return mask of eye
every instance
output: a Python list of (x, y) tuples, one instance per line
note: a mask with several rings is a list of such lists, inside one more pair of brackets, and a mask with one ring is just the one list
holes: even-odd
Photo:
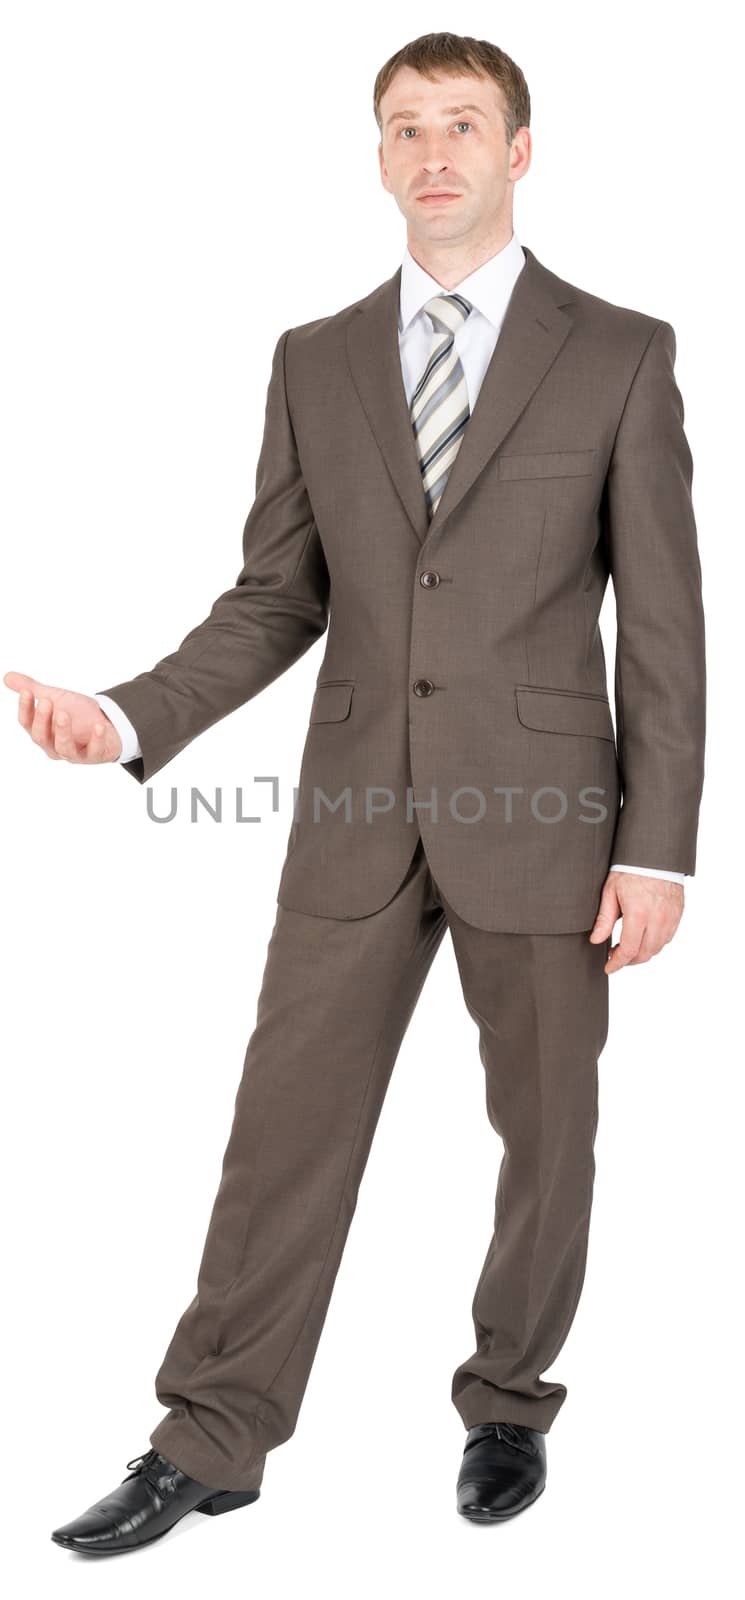
[[(465, 128), (470, 129), (474, 126), (468, 121), (461, 121), (453, 125), (457, 128)], [(401, 129), (401, 136), (403, 137), (416, 131), (413, 127), (409, 126)], [(404, 142), (411, 142), (407, 140)]]

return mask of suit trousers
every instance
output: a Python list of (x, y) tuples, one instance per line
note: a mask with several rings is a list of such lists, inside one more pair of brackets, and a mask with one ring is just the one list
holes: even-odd
[[(150, 1443), (196, 1480), (220, 1490), (259, 1487), (268, 1451), (292, 1436), (319, 1340), (392, 1068), (433, 959), (449, 926), (466, 1008), (478, 1026), (489, 1121), (502, 1142), (492, 1230), (472, 1304), (476, 1348), (453, 1374), (451, 1396), (465, 1426), (502, 1419), (548, 1431), (568, 1391), (539, 1375), (557, 1356), (572, 1323), (584, 1280), (595, 1165), (593, 1154), (598, 1112), (598, 1063), (608, 1028), (608, 975), (603, 971), (611, 940), (592, 945), (587, 932), (516, 934), (479, 929), (462, 920), (437, 889), (420, 838), (405, 876), (391, 900), (373, 914), (347, 921), (278, 907), (219, 1183), (204, 1244), (195, 1296), (180, 1317), (155, 1380), (156, 1398), (169, 1409), (150, 1435)], [(427, 1321), (427, 1284), (422, 1283), (422, 1320)]]

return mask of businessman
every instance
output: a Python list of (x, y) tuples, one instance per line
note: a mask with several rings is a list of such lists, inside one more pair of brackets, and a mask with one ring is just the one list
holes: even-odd
[[(655, 957), (674, 935), (683, 910), (683, 878), (694, 873), (705, 742), (705, 648), (700, 566), (673, 327), (664, 318), (610, 303), (554, 274), (513, 231), (513, 190), (531, 166), (530, 99), (522, 70), (495, 44), (452, 34), (428, 34), (403, 47), (379, 71), (374, 90), (381, 181), (407, 222), (403, 260), (389, 279), (337, 313), (284, 331), (275, 345), (253, 503), (244, 526), (242, 570), (201, 623), (151, 669), (89, 697), (8, 672), (21, 724), (50, 759), (90, 764), (116, 760), (142, 786), (202, 732), (266, 688), (325, 634), (263, 980), (193, 1298), (181, 1315), (154, 1381), (166, 1411), (120, 1485), (51, 1535), (62, 1547), (96, 1555), (150, 1543), (194, 1508), (213, 1515), (258, 1499), (268, 1453), (293, 1435), (388, 1082), (413, 1010), (446, 930), (451, 935), (465, 1005), (478, 1027), (489, 1120), (503, 1142), (491, 1234), (473, 1299), (475, 1346), (453, 1373), (451, 1397), (467, 1431), (456, 1483), (456, 1510), (475, 1521), (502, 1521), (535, 1502), (546, 1484), (546, 1438), (568, 1390), (541, 1377), (565, 1343), (583, 1287), (593, 1185), (599, 1058), (607, 1037), (609, 975)], [(618, 614), (613, 723), (598, 616), (610, 578)], [(400, 1329), (413, 1411), (424, 1405), (411, 1330)], [(420, 1315), (425, 1326), (442, 1287), (422, 1281)]]

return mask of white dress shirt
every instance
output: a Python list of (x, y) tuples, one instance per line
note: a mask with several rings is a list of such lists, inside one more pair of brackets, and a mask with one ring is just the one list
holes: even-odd
[[(478, 393), (496, 344), (513, 287), (527, 259), (514, 231), (510, 241), (491, 258), (447, 292), (459, 292), (472, 303), (472, 311), (455, 332), (455, 344), (464, 371), (470, 409), (474, 409)], [(402, 262), (399, 307), (399, 346), (405, 392), (409, 403), (428, 359), (435, 328), (423, 306), (435, 294), (443, 292), (443, 287), (416, 262), (407, 247)], [(115, 726), (122, 741), (121, 764), (142, 755), (136, 731), (122, 709), (108, 695), (96, 694), (95, 698)], [(609, 870), (633, 872), (683, 883), (685, 874), (673, 871), (613, 863)]]

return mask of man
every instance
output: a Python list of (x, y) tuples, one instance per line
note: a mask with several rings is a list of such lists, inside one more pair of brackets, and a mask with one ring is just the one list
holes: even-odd
[[(268, 1452), (293, 1434), (388, 1080), (433, 957), (449, 928), (467, 1008), (478, 1024), (490, 1120), (504, 1142), (493, 1229), (473, 1302), (476, 1348), (454, 1372), (451, 1395), (467, 1431), (457, 1485), (457, 1510), (475, 1520), (504, 1520), (536, 1501), (546, 1482), (546, 1437), (567, 1390), (540, 1377), (566, 1340), (583, 1285), (593, 1183), (599, 1060), (607, 1035), (609, 973), (649, 960), (673, 937), (683, 910), (683, 876), (694, 873), (705, 733), (704, 623), (688, 449), (670, 323), (598, 298), (552, 274), (513, 233), (513, 189), (531, 165), (530, 100), (521, 69), (488, 42), (441, 33), (408, 44), (377, 74), (375, 97), (381, 179), (407, 221), (407, 251), (392, 278), (337, 314), (283, 332), (275, 348), (254, 501), (244, 529), (244, 568), (205, 620), (153, 669), (90, 698), (8, 672), (22, 725), (52, 760), (117, 761), (142, 785), (205, 729), (265, 688), (326, 632), (267, 963), (194, 1298), (182, 1314), (155, 1380), (158, 1399), (169, 1408), (121, 1486), (51, 1536), (64, 1547), (98, 1555), (152, 1541), (193, 1508), (214, 1514), (257, 1499)], [(614, 584), (618, 622), (614, 735), (598, 616), (609, 576)]]

